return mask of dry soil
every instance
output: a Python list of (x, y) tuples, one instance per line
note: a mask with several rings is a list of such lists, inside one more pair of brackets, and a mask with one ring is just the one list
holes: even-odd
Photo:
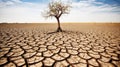
[[(66, 32), (57, 32), (56, 34), (54, 31), (57, 29), (57, 24), (27, 24), (29, 23), (23, 24), (2, 24), (1, 22), (0, 27), (0, 67), (120, 67), (120, 24), (118, 23), (114, 24), (116, 23), (67, 23), (61, 24), (62, 29)], [(54, 33), (50, 33), (53, 32), (54, 32)]]

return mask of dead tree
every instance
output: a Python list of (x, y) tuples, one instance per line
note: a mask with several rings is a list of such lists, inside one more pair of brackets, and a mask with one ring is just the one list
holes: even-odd
[(45, 11), (44, 17), (46, 18), (51, 17), (55, 17), (56, 18), (58, 23), (58, 27), (56, 31), (57, 32), (62, 32), (62, 29), (60, 25), (60, 17), (64, 14), (69, 14), (70, 10), (70, 6), (71, 8), (70, 4), (64, 3), (59, 0), (60, 1), (54, 1), (50, 2), (48, 6), (48, 10)]

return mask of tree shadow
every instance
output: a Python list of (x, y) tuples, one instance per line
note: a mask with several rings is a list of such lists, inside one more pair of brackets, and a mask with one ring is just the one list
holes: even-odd
[(51, 34), (60, 33), (67, 33), (68, 34), (73, 33), (77, 33), (74, 31), (63, 30), (61, 31), (57, 32), (59, 31), (48, 32), (47, 35)]
[(64, 30), (60, 31), (56, 31), (46, 33), (48, 34), (51, 34), (63, 32), (67, 32)]

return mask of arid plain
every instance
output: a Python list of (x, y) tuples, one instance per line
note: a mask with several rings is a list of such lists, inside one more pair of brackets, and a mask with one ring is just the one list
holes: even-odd
[(0, 27), (0, 67), (120, 67), (120, 23), (62, 23), (61, 26), (64, 31), (65, 32), (50, 33), (56, 31), (57, 27), (57, 23), (48, 23), (50, 24), (44, 23), (34, 23), (28, 24), (30, 23), (17, 24), (19, 23), (9, 24), (6, 23), (2, 24), (1, 22)]

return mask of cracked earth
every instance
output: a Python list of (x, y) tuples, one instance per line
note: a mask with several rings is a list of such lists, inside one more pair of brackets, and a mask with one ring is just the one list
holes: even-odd
[[(10, 25), (5, 24), (1, 24), (0, 27), (0, 67), (120, 67), (120, 28), (114, 28), (106, 29), (100, 28), (104, 30), (101, 30), (97, 29), (96, 31), (94, 30), (93, 29), (86, 32), (84, 31), (86, 30), (80, 31), (70, 31), (47, 34), (49, 33), (47, 31), (43, 31), (43, 27), (42, 27), (35, 25), (29, 28), (30, 27), (23, 27), (26, 26), (28, 25), (26, 24), (22, 27), (17, 24)], [(67, 30), (66, 25), (63, 25), (63, 28)]]

